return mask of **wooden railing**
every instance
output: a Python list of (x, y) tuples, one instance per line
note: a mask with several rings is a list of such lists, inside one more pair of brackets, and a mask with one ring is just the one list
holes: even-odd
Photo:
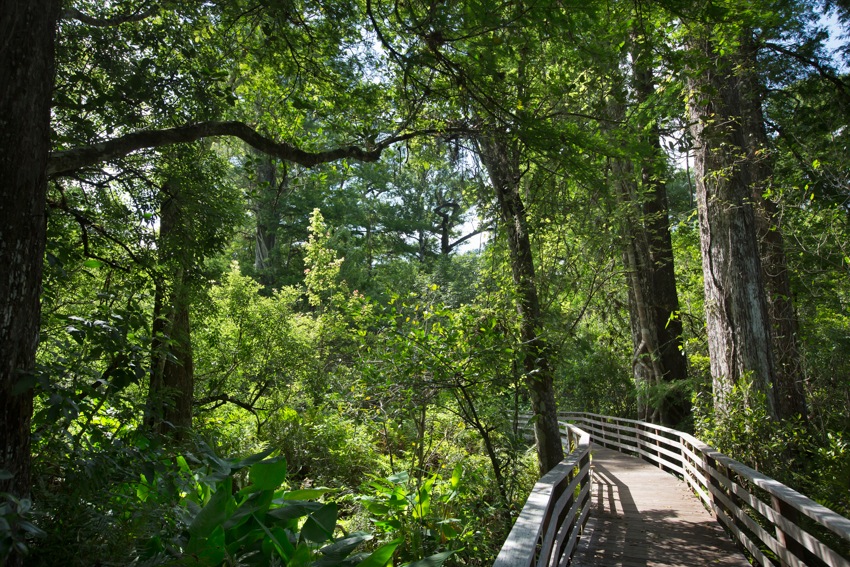
[(846, 552), (850, 547), (850, 521), (779, 482), (722, 454), (689, 434), (654, 424), (587, 413), (561, 414), (561, 418), (575, 422), (588, 432), (594, 443), (642, 458), (669, 472), (680, 476), (759, 564), (765, 566), (809, 567), (813, 566), (850, 567)]
[(567, 457), (537, 482), (494, 563), (494, 567), (529, 567), (566, 566), (575, 551), (581, 529), (585, 524), (589, 510), (590, 480), (590, 441), (587, 433), (572, 425), (561, 423), (562, 440)]

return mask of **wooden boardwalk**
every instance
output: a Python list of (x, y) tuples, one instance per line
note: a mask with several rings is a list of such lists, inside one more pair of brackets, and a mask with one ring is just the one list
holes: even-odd
[(574, 567), (587, 567), (714, 566), (746, 567), (750, 565), (718, 523), (691, 493), (683, 482), (644, 461), (598, 446), (593, 448), (591, 465), (593, 477), (592, 504), (589, 519), (575, 555), (570, 565)]

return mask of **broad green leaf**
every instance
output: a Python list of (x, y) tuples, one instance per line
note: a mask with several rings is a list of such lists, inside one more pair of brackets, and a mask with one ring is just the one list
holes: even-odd
[(375, 502), (364, 502), (365, 508), (373, 515), (380, 517), (386, 515), (390, 510), (389, 506)]
[(137, 497), (141, 502), (145, 502), (147, 500), (149, 493), (149, 489), (148, 482), (144, 474), (140, 474), (140, 482), (136, 486), (136, 493)]
[(333, 535), (336, 525), (338, 511), (335, 503), (329, 503), (313, 513), (308, 517), (301, 529), (301, 536), (302, 538), (315, 543), (322, 543), (333, 539)]
[(401, 566), (403, 567), (439, 567), (453, 554), (462, 550), (454, 550), (450, 551), (442, 552), (414, 562)]
[(274, 459), (257, 463), (250, 467), (249, 477), (251, 482), (256, 490), (274, 490), (281, 486), (286, 477), (286, 460), (282, 457), (278, 457)]
[(238, 506), (230, 517), (225, 523), (224, 528), (229, 530), (241, 524), (248, 518), (253, 515), (265, 516), (272, 502), (273, 492), (266, 490), (252, 494), (242, 502)]
[(450, 481), (450, 486), (452, 490), (457, 490), (460, 482), (463, 470), (462, 464), (459, 462), (455, 465)]
[(387, 480), (394, 484), (406, 484), (409, 480), (409, 473), (406, 471), (402, 471), (387, 477)]
[[(293, 555), (292, 550), (292, 546), (283, 530), (279, 528), (273, 531), (268, 528), (257, 516), (253, 516), (253, 518), (266, 535), (266, 538), (263, 543), (264, 548), (268, 542), (270, 542), (278, 555), (287, 560)], [(288, 548), (284, 546), (284, 540), (288, 544)]]
[(188, 529), (190, 536), (204, 538), (209, 536), (216, 526), (223, 524), (235, 508), (235, 502), (232, 496), (232, 478), (227, 478), (219, 484), (216, 491), (212, 496), (209, 502), (197, 514)]
[(194, 538), (186, 551), (198, 557), (198, 563), (202, 565), (220, 565), (224, 560), (226, 556), (225, 543), (225, 533), (222, 525), (217, 525), (208, 538)]
[(275, 450), (273, 447), (265, 450), (259, 453), (250, 456), (237, 462), (232, 465), (233, 470), (240, 470), (246, 467), (249, 467), (266, 459)]
[(274, 508), (268, 511), (267, 516), (274, 518), (282, 522), (288, 522), (306, 516), (320, 509), (323, 505), (317, 502), (303, 501), (284, 501), (276, 500), (274, 504), (281, 504), (279, 508)]
[(297, 545), (287, 564), (287, 567), (297, 567), (312, 565), (312, 552), (310, 547), (306, 545)]
[(413, 509), (413, 514), (414, 518), (419, 519), (427, 517), (430, 513), (431, 497), (431, 491), (436, 478), (436, 476), (427, 479), (417, 491), (415, 499), (415, 503)]
[(357, 564), (357, 567), (383, 567), (390, 563), (395, 549), (401, 544), (402, 540), (400, 538), (395, 540), (391, 541), (375, 550), (369, 557)]
[(338, 540), (333, 543), (321, 548), (320, 552), (329, 559), (340, 560), (345, 558), (359, 545), (364, 542), (372, 540), (374, 536), (366, 532), (354, 532), (346, 537)]
[(316, 498), (325, 494), (337, 492), (340, 490), (336, 489), (321, 487), (318, 488), (294, 490), (285, 492), (283, 496), (283, 500), (303, 500), (312, 498)]

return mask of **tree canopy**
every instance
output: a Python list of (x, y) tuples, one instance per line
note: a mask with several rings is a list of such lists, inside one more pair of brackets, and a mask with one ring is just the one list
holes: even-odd
[[(850, 512), (850, 419), (848, 118), (849, 88), (846, 3), (802, 0), (637, 2), (376, 0), (96, 1), (7, 0), (0, 11), (0, 523), (0, 564), (74, 563), (209, 564), (483, 565), (491, 563), (533, 481), (563, 459), (557, 411), (580, 410), (641, 419), (687, 430), (846, 515)], [(533, 429), (535, 450), (528, 451), (524, 428)]]

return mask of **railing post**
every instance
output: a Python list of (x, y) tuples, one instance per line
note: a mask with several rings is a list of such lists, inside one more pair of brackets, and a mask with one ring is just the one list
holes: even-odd
[(711, 469), (717, 470), (717, 464), (715, 459), (706, 453), (703, 453), (703, 463), (704, 475), (706, 479), (706, 484), (704, 487), (712, 506), (712, 513), (717, 521), (720, 521), (718, 514), (718, 510), (720, 507), (720, 503), (712, 490), (712, 487), (719, 489), (719, 484), (714, 478), (711, 473)]
[[(802, 544), (785, 532), (776, 524), (775, 529), (776, 537), (779, 543), (795, 556), (800, 559), (801, 563), (806, 563), (806, 549)], [(795, 525), (800, 525), (800, 513), (781, 499), (771, 494), (771, 501), (772, 507), (778, 514), (791, 522)], [(787, 567), (790, 565), (783, 559), (780, 563), (782, 567)]]

